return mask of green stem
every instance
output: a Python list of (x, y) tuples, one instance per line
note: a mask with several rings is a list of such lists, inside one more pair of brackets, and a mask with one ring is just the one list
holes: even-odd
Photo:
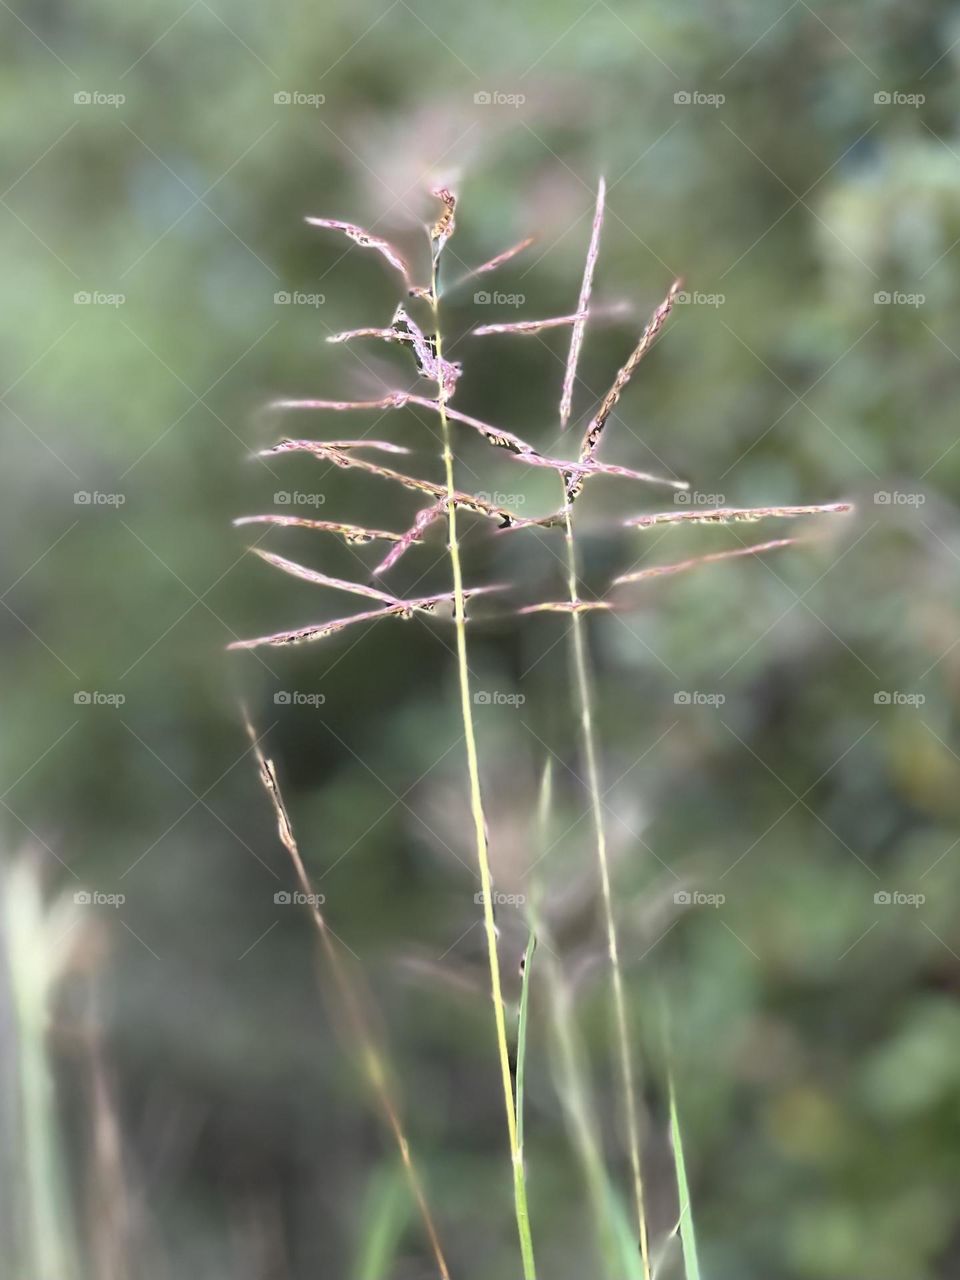
[[(492, 879), (489, 861), (485, 819), (480, 781), (478, 752), (473, 718), (467, 655), (465, 607), (455, 499), (454, 464), (450, 429), (442, 380), (438, 380), (438, 408), (441, 424), (448, 511), (449, 547), (454, 589), (454, 611), (461, 710), (466, 746), (470, 800), (483, 902), (483, 912), (498, 1051), (513, 1175), (515, 1213), (520, 1243), (524, 1280), (535, 1280), (536, 1273), (528, 1209), (522, 1150), (519, 1143), (493, 905)], [(430, 298), (433, 309), (437, 362), (442, 361), (436, 262), (434, 257)]]
[[(630, 1045), (617, 934), (613, 909), (605, 828), (584, 629), (582, 615), (575, 607), (570, 615), (574, 672), (597, 856), (602, 892), (622, 1083), (642, 1266), (645, 1280), (651, 1278), (649, 1244), (638, 1136), (638, 1125), (635, 1098), (635, 1076)], [(569, 598), (574, 607), (579, 603), (578, 575), (571, 504), (565, 497), (564, 516)]]
[(518, 1144), (522, 1158), (524, 1143), (524, 1094), (529, 995), (533, 955), (536, 948), (537, 939), (535, 931), (531, 931), (524, 955), (518, 1022), (516, 1068), (516, 1104)]

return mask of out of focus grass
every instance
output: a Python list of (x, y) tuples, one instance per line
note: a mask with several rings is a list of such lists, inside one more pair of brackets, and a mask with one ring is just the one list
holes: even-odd
[[(376, 261), (320, 240), (301, 215), (329, 212), (410, 236), (424, 170), (457, 164), (464, 210), (457, 252), (474, 263), (534, 230), (541, 247), (503, 273), (501, 288), (526, 300), (503, 318), (564, 313), (573, 304), (597, 172), (608, 174), (612, 214), (596, 288), (649, 309), (675, 274), (724, 303), (683, 309), (625, 402), (610, 460), (671, 469), (734, 503), (855, 498), (862, 512), (844, 550), (672, 581), (633, 617), (590, 624), (632, 1014), (646, 1062), (659, 1062), (655, 989), (670, 1001), (687, 1168), (704, 1274), (717, 1278), (949, 1277), (957, 1270), (957, 795), (957, 291), (960, 173), (954, 104), (956, 9), (940, 3), (812, 6), (543, 5), (462, 10), (370, 3), (343, 9), (94, 4), (3, 9), (2, 416), (10, 498), (4, 505), (5, 847), (39, 852), (46, 902), (88, 886), (127, 895), (122, 908), (83, 907), (113, 939), (98, 974), (104, 1041), (131, 1185), (149, 1207), (136, 1254), (143, 1275), (350, 1274), (377, 1245), (397, 1276), (419, 1274), (416, 1237), (366, 1198), (394, 1164), (315, 998), (309, 923), (273, 902), (288, 874), (250, 769), (235, 703), (244, 694), (280, 762), (313, 875), (380, 1000), (428, 1181), (464, 1274), (515, 1275), (500, 1131), (470, 877), (461, 865), (461, 773), (451, 671), (437, 628), (374, 629), (359, 645), (227, 661), (228, 640), (317, 617), (317, 598), (256, 566), (229, 521), (294, 488), (323, 493), (325, 512), (401, 528), (410, 508), (377, 489), (294, 462), (271, 472), (246, 458), (285, 428), (261, 409), (275, 395), (363, 392), (369, 371), (320, 339), (392, 312), (392, 283)], [(559, 630), (551, 619), (476, 629), (472, 661), (483, 687), (524, 693), (524, 705), (480, 708), (481, 745), (499, 801), (493, 841), (519, 889), (544, 749), (557, 752), (555, 885), (587, 850)], [(533, 1001), (528, 1035), (526, 1141), (544, 1274), (578, 1275), (591, 1228), (548, 1062), (548, 1011)], [(461, 407), (543, 443), (552, 439), (564, 343), (492, 342), (469, 353)], [(80, 1209), (78, 1263), (90, 1256), (84, 1197), (88, 1149), (77, 1059), (55, 1033), (49, 1038), (70, 1200)], [(596, 907), (589, 888), (551, 902), (551, 929), (582, 971), (577, 1010), (586, 1041), (602, 1045), (605, 1005), (590, 980)], [(590, 515), (628, 514), (634, 497), (587, 492), (583, 507), (585, 573), (597, 585), (655, 545), (648, 535), (590, 532)], [(644, 1083), (658, 1223), (669, 1226), (674, 1206), (665, 1072), (655, 1066)], [(555, 559), (477, 540), (470, 571), (560, 583)], [(589, 338), (581, 373), (601, 395), (635, 335), (619, 328)], [(466, 455), (485, 485), (545, 503), (550, 477), (518, 479), (512, 463), (481, 471), (480, 444)], [(345, 576), (359, 572), (354, 551), (305, 539), (288, 549)], [(675, 882), (726, 894), (723, 908), (675, 913)], [(462, 330), (494, 315), (467, 296), (449, 319)], [(73, 104), (77, 91), (125, 92), (122, 108)], [(434, 443), (408, 420), (396, 426), (430, 467)], [(275, 92), (324, 93), (324, 108), (275, 105)], [(527, 940), (521, 920), (501, 923), (511, 966)], [(678, 555), (719, 545), (707, 530), (676, 535)], [(522, 107), (473, 104), (480, 90), (525, 94)], [(677, 91), (725, 94), (721, 108), (674, 103)], [(322, 708), (274, 703), (278, 691), (324, 694)], [(125, 294), (121, 307), (74, 304), (80, 291)], [(612, 1103), (597, 1122), (608, 1151), (620, 1150)], [(925, 895), (919, 908), (874, 903), (878, 891)], [(680, 691), (724, 694), (723, 707), (675, 703)], [(274, 304), (275, 292), (323, 293), (323, 305)], [(613, 1060), (597, 1049), (598, 1085), (613, 1099)], [(123, 494), (121, 507), (74, 503), (82, 491)], [(122, 706), (73, 702), (79, 690), (125, 696)], [(873, 100), (892, 91), (925, 95), (918, 107)], [(896, 291), (925, 296), (920, 306), (874, 303)]]

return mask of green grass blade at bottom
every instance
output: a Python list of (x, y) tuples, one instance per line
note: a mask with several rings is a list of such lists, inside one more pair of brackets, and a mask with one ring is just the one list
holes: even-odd
[(700, 1280), (701, 1276), (698, 1257), (695, 1231), (685, 1165), (676, 1094), (672, 1073), (668, 1073), (671, 1142), (674, 1157), (679, 1205), (679, 1231), (683, 1252), (685, 1280)]

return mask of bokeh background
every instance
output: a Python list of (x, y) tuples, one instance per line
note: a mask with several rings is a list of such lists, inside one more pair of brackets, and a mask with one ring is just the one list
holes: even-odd
[[(347, 613), (351, 601), (278, 574), (246, 551), (253, 541), (342, 577), (365, 578), (381, 552), (315, 533), (230, 525), (295, 493), (303, 514), (404, 529), (416, 496), (302, 457), (252, 458), (286, 432), (330, 438), (361, 431), (409, 445), (416, 474), (441, 479), (435, 423), (425, 413), (284, 419), (266, 406), (280, 395), (367, 396), (414, 380), (403, 350), (323, 344), (331, 331), (390, 321), (399, 282), (380, 257), (303, 223), (305, 214), (350, 219), (393, 237), (422, 266), (431, 181), (454, 180), (462, 197), (447, 281), (529, 234), (537, 243), (482, 285), (451, 289), (443, 305), (449, 344), (466, 364), (457, 406), (561, 451), (556, 412), (568, 336), (469, 339), (476, 323), (562, 314), (575, 308), (598, 174), (611, 186), (596, 297), (634, 310), (588, 334), (574, 406), (587, 416), (676, 275), (689, 293), (619, 407), (603, 457), (690, 480), (700, 503), (857, 502), (804, 546), (655, 583), (626, 614), (590, 620), (605, 793), (632, 1020), (642, 1068), (647, 1162), (657, 1237), (674, 1226), (661, 1012), (666, 1007), (704, 1272), (714, 1280), (932, 1280), (960, 1270), (960, 1086), (958, 441), (960, 217), (957, 6), (932, 0), (531, 3), (439, 6), (401, 0), (334, 5), (23, 0), (2, 6), (0, 379), (5, 487), (2, 520), (4, 959), (2, 991), (5, 1256), (15, 1277), (422, 1277), (433, 1273), (388, 1140), (318, 989), (309, 916), (274, 899), (294, 885), (242, 728), (242, 702), (274, 759), (331, 927), (363, 968), (455, 1275), (493, 1280), (518, 1274), (507, 1158), (481, 942), (449, 621), (390, 621), (297, 649), (226, 653), (230, 640)], [(563, 617), (477, 609), (471, 655), (498, 886), (519, 897), (540, 886), (586, 1040), (612, 1177), (628, 1188)], [(597, 1273), (582, 1183), (566, 1136), (537, 972), (533, 973), (526, 1151), (542, 1273), (559, 1279)], [(617, 572), (780, 534), (783, 526), (629, 532), (619, 518), (672, 505), (670, 492), (591, 480), (578, 511), (586, 590), (599, 595)], [(503, 535), (466, 520), (467, 578), (510, 581), (531, 601), (563, 591), (558, 534)], [(531, 515), (552, 509), (556, 481), (459, 435), (461, 487), (513, 495)], [(441, 530), (394, 571), (397, 591), (447, 586)], [(511, 1000), (525, 934), (521, 910), (505, 906), (499, 923)], [(552, 761), (554, 838), (542, 857), (533, 825), (541, 774)], [(719, 905), (684, 905), (681, 894), (722, 895)]]

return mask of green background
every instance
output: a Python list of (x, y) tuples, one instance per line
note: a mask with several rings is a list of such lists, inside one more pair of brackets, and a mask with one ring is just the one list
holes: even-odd
[[(329, 438), (363, 432), (409, 445), (415, 474), (441, 480), (435, 420), (423, 412), (283, 418), (266, 408), (276, 396), (367, 397), (414, 381), (406, 351), (371, 344), (326, 347), (330, 332), (390, 322), (400, 280), (379, 256), (304, 223), (305, 214), (353, 220), (394, 238), (423, 267), (431, 181), (451, 179), (461, 196), (448, 280), (531, 233), (538, 243), (481, 285), (524, 301), (479, 304), (469, 283), (443, 301), (447, 343), (466, 366), (455, 404), (555, 452), (576, 447), (556, 419), (568, 334), (470, 340), (473, 325), (574, 310), (599, 173), (611, 187), (595, 296), (635, 310), (588, 333), (575, 402), (576, 423), (587, 417), (675, 276), (691, 294), (626, 392), (603, 445), (603, 459), (688, 479), (701, 500), (745, 505), (853, 500), (859, 510), (805, 546), (652, 584), (624, 614), (590, 620), (608, 819), (632, 1020), (640, 1053), (653, 1221), (662, 1236), (674, 1215), (659, 1009), (666, 1000), (704, 1273), (714, 1280), (925, 1280), (957, 1274), (960, 1062), (958, 879), (958, 288), (960, 217), (956, 7), (922, 3), (621, 3), (258, 5), (88, 2), (2, 6), (2, 330), (4, 735), (0, 738), (5, 856), (34, 858), (50, 897), (86, 889), (126, 895), (122, 907), (82, 907), (52, 1037), (79, 1274), (99, 1275), (88, 1070), (73, 1035), (92, 987), (131, 1207), (128, 1274), (151, 1277), (363, 1276), (377, 1197), (390, 1195), (396, 1160), (316, 990), (309, 917), (273, 899), (293, 882), (243, 734), (241, 701), (266, 738), (332, 928), (364, 966), (455, 1275), (497, 1280), (519, 1272), (481, 937), (449, 621), (388, 621), (294, 650), (225, 653), (229, 641), (348, 613), (355, 601), (282, 576), (245, 552), (253, 541), (335, 575), (366, 580), (382, 549), (346, 547), (327, 534), (230, 526), (239, 515), (274, 510), (278, 490), (315, 495), (305, 514), (403, 530), (419, 505), (414, 494), (298, 456), (250, 460), (286, 432)], [(627, 1189), (590, 836), (562, 616), (516, 618), (508, 601), (478, 609), (470, 637), (483, 770), (498, 888), (528, 891), (538, 779), (552, 758), (557, 844), (536, 868), (587, 1041), (613, 1177)], [(558, 1280), (595, 1273), (586, 1201), (565, 1133), (535, 973), (528, 1075), (527, 1156), (540, 1270)], [(588, 595), (632, 567), (784, 535), (785, 525), (627, 531), (620, 518), (672, 506), (670, 492), (595, 479), (578, 508)], [(564, 591), (559, 534), (505, 534), (466, 518), (467, 580), (511, 582), (526, 601)], [(556, 505), (556, 481), (458, 433), (460, 486), (515, 496), (531, 514)], [(441, 529), (388, 579), (399, 593), (448, 588)], [(401, 1191), (392, 1277), (432, 1274)], [(505, 907), (499, 923), (511, 999), (525, 937), (519, 912)], [(677, 905), (682, 890), (725, 895), (719, 907)], [(921, 906), (875, 903), (876, 892), (924, 895)], [(75, 702), (78, 691), (124, 696), (122, 706)], [(324, 96), (322, 106), (275, 102), (282, 92)], [(276, 702), (277, 693), (323, 695), (321, 706)], [(75, 501), (78, 491), (123, 496), (122, 505)], [(323, 296), (319, 304), (274, 302), (281, 291)], [(120, 106), (74, 98), (122, 93)], [(77, 304), (82, 291), (125, 299)]]

